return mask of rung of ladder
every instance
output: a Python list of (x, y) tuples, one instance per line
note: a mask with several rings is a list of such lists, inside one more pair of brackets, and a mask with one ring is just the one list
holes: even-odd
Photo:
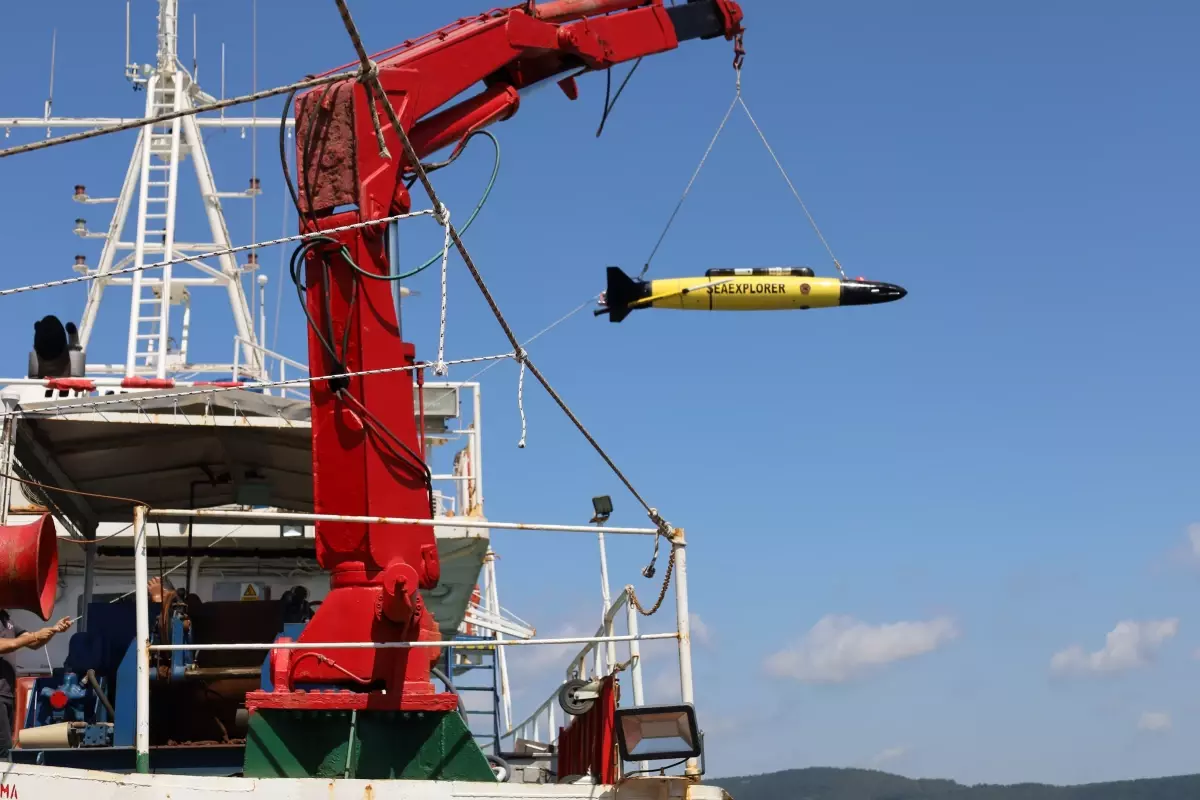
[(166, 235), (168, 231), (164, 230), (146, 230), (144, 235)]
[(144, 218), (149, 219), (165, 219), (169, 216), (166, 214), (154, 214), (148, 213), (144, 215)]
[(156, 297), (152, 297), (148, 298), (139, 298), (138, 300), (139, 304), (157, 304), (161, 302), (160, 298)]
[(138, 317), (137, 320), (139, 322), (159, 322), (161, 317), (155, 316), (153, 317)]
[(138, 334), (135, 338), (139, 340), (156, 340), (159, 338), (159, 334)]
[(170, 185), (170, 181), (148, 181), (146, 185), (149, 187), (164, 187)]

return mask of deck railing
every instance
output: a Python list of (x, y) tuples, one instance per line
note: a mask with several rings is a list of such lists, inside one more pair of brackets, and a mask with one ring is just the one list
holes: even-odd
[[(687, 593), (686, 544), (682, 529), (674, 529), (670, 538), (674, 563), (676, 630), (669, 633), (639, 634), (635, 610), (630, 602), (631, 591), (628, 587), (608, 609), (596, 636), (535, 639), (497, 639), (493, 643), (496, 647), (585, 645), (568, 667), (568, 676), (588, 677), (588, 662), (592, 664), (591, 678), (608, 674), (616, 667), (606, 655), (611, 644), (628, 643), (629, 665), (634, 671), (634, 704), (641, 704), (641, 670), (639, 646), (641, 641), (676, 640), (680, 674), (681, 699), (686, 703), (694, 702)], [(398, 648), (455, 647), (456, 641), (376, 642), (313, 642), (150, 645), (149, 594), (136, 590), (137, 640), (137, 673), (135, 747), (138, 772), (149, 772), (149, 732), (150, 653), (163, 651), (272, 650), (394, 649)], [(204, 517), (311, 522), (326, 520), (392, 524), (445, 525), (447, 520), (435, 520), (218, 509), (151, 509), (137, 506), (134, 513), (134, 552), (135, 586), (144, 587), (148, 580), (147, 548), (148, 518)], [(449, 523), (461, 527), (511, 531), (544, 531), (595, 534), (594, 526), (492, 522), (480, 519), (461, 518)], [(557, 691), (526, 721), (514, 727), (501, 738), (515, 739), (524, 730), (531, 730), (534, 740), (540, 737), (542, 714), (551, 735), (558, 716), (553, 704), (557, 704)], [(657, 528), (604, 528), (607, 534), (653, 536), (663, 535)], [(629, 634), (616, 636), (613, 631), (614, 620), (621, 609), (625, 609)], [(688, 774), (700, 774), (694, 759), (688, 763)]]
[[(561, 686), (571, 679), (589, 680), (602, 678), (628, 668), (631, 674), (633, 706), (638, 707), (644, 703), (640, 642), (649, 639), (664, 638), (664, 635), (640, 636), (638, 629), (638, 613), (630, 602), (632, 587), (627, 587), (606, 611), (603, 623), (568, 665), (564, 681), (525, 719), (501, 735), (501, 743), (509, 742), (511, 751), (518, 740), (527, 740), (543, 744), (556, 744), (559, 732), (558, 723), (563, 717), (558, 699)], [(627, 635), (623, 637), (615, 636), (614, 621), (623, 609), (626, 613)], [(618, 642), (627, 642), (627, 661), (620, 663), (612, 663)], [(665, 638), (679, 638), (677, 633), (665, 634)]]

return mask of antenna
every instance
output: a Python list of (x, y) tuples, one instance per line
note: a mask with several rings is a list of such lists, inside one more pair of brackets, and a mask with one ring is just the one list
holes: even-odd
[(130, 67), (130, 27), (131, 5), (131, 0), (126, 0), (125, 29), (126, 34), (125, 53), (125, 66), (127, 75)]
[(198, 83), (198, 74), (197, 21), (197, 14), (193, 13), (193, 64), (192, 79), (194, 83)]
[(50, 67), (49, 94), (44, 106), (44, 117), (48, 120), (51, 114), (53, 100), (54, 78), (56, 55), (56, 29), (54, 29), (52, 35), (51, 62)]
[[(220, 92), (221, 100), (224, 100), (226, 96), (225, 92), (226, 88), (225, 55), (225, 43), (222, 41), (221, 50), (221, 68), (220, 66), (221, 75), (220, 84), (221, 88)], [(220, 116), (223, 121), (225, 115), (225, 111), (223, 107), (220, 111)]]

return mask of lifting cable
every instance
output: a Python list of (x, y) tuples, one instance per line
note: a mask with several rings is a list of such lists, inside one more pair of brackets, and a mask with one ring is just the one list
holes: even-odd
[(723, 131), (735, 107), (740, 105), (777, 167), (821, 243), (825, 248), (842, 279), (846, 279), (846, 274), (841, 264), (785, 169), (747, 105), (742, 92), (742, 67), (745, 55), (740, 35), (737, 40), (735, 55), (734, 66), (736, 76), (735, 95), (716, 132), (676, 205), (655, 245), (646, 261), (639, 277), (643, 278), (649, 270), (652, 262), (674, 222), (676, 217), (685, 201)]

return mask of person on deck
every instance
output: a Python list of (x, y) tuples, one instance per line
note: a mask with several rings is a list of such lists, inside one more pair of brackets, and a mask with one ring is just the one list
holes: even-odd
[(71, 617), (64, 617), (52, 626), (32, 632), (26, 631), (12, 621), (7, 610), (0, 610), (0, 759), (7, 759), (11, 754), (16, 680), (15, 659), (16, 653), (23, 648), (36, 649), (46, 646), (57, 634), (67, 631), (73, 624)]

